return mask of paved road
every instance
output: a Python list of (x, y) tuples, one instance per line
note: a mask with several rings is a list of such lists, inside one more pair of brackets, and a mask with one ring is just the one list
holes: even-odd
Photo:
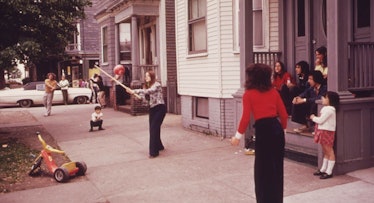
[[(23, 203), (36, 202), (40, 203), (47, 202), (160, 202), (255, 202), (253, 174), (253, 166), (254, 156), (244, 154), (241, 147), (231, 147), (228, 139), (221, 140), (217, 137), (209, 136), (191, 131), (182, 127), (180, 115), (167, 114), (162, 129), (162, 138), (166, 149), (155, 159), (148, 159), (148, 119), (147, 115), (135, 117), (109, 108), (103, 110), (104, 114), (104, 131), (88, 132), (90, 115), (94, 108), (93, 104), (81, 105), (53, 106), (51, 117), (43, 117), (43, 107), (36, 107), (27, 109), (13, 108), (0, 109), (0, 115), (14, 111), (21, 111), (34, 117), (30, 122), (22, 119), (18, 122), (7, 124), (0, 121), (1, 126), (43, 125), (55, 139), (71, 160), (76, 161), (85, 161), (88, 167), (86, 176), (78, 179), (72, 179), (67, 183), (58, 184), (57, 186), (0, 194), (0, 202), (5, 203), (12, 202)], [(373, 202), (374, 185), (374, 168), (357, 171), (325, 180), (321, 180), (311, 174), (316, 169), (309, 165), (285, 159), (285, 169), (284, 202), (288, 203), (329, 202)]]

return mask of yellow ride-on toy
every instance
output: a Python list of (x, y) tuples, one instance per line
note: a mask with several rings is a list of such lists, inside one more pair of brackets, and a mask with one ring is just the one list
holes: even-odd
[(45, 163), (49, 171), (49, 172), (53, 174), (54, 178), (57, 182), (65, 182), (72, 176), (80, 176), (84, 175), (87, 169), (86, 163), (82, 162), (69, 162), (64, 164), (59, 167), (56, 164), (51, 155), (53, 153), (64, 154), (64, 151), (59, 150), (54, 148), (49, 145), (46, 144), (46, 143), (41, 136), (42, 135), (38, 132), (37, 131), (38, 138), (41, 143), (43, 147), (43, 148), (38, 156), (35, 160), (33, 164), (29, 173), (30, 176), (34, 175), (38, 168), (40, 168), (42, 161)]

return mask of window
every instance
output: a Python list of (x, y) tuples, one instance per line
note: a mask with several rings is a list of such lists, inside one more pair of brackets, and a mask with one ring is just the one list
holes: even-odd
[(208, 98), (196, 97), (195, 99), (196, 113), (196, 117), (203, 118), (209, 119), (209, 102)]
[(77, 31), (74, 31), (71, 36), (70, 34), (68, 41), (68, 44), (66, 48), (67, 51), (74, 51), (81, 50), (80, 43), (79, 33), (80, 29), (80, 25), (78, 22), (76, 25)]
[(371, 41), (371, 31), (372, 27), (370, 26), (373, 26), (371, 21), (373, 20), (373, 12), (372, 14), (373, 5), (371, 0), (355, 0), (354, 2), (353, 0), (354, 10), (353, 20), (354, 24), (354, 41), (361, 42), (366, 42)]
[(233, 17), (232, 15), (233, 21), (232, 26), (233, 34), (233, 51), (238, 52), (240, 51), (239, 36), (239, 9), (240, 11), (239, 4), (239, 0), (233, 0), (233, 6), (232, 4), (233, 12)]
[(371, 27), (370, 26), (370, 6), (370, 0), (358, 0), (356, 1), (357, 3), (357, 28)]
[(264, 29), (263, 24), (263, 7), (262, 0), (253, 0), (253, 26), (254, 30), (253, 35), (253, 40), (254, 46), (264, 46), (263, 29)]
[(120, 23), (119, 25), (119, 29), (120, 55), (120, 59), (121, 63), (131, 63), (131, 51), (132, 47), (131, 42), (131, 30), (130, 23)]
[(206, 0), (189, 0), (188, 5), (189, 13), (188, 17), (189, 47), (189, 53), (195, 53), (206, 52), (207, 50), (207, 39), (206, 18)]
[(298, 0), (297, 3), (297, 33), (298, 37), (306, 36), (305, 35), (305, 0)]
[(102, 30), (102, 62), (104, 63), (108, 62), (108, 31), (107, 27), (103, 27)]

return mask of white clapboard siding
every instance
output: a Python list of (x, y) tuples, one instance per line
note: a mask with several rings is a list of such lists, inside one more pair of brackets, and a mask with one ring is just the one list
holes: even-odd
[(187, 1), (181, 0), (176, 0), (176, 26), (178, 81), (178, 93), (184, 95), (219, 98), (231, 98), (233, 93), (240, 87), (239, 59), (239, 55), (233, 53), (232, 18), (232, 0), (207, 0), (207, 15), (206, 19), (207, 27), (207, 37), (208, 49), (207, 53), (193, 57), (188, 55), (188, 33), (187, 16), (188, 8)]

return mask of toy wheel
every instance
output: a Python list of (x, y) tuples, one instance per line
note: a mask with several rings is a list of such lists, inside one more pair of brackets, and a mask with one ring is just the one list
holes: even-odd
[(58, 182), (63, 182), (67, 181), (69, 177), (69, 173), (68, 173), (67, 169), (63, 168), (57, 168), (54, 173), (54, 179)]
[(41, 165), (41, 164), (43, 157), (41, 157), (41, 156), (37, 158), (34, 162), (34, 164), (33, 164), (29, 173), (30, 176), (34, 174), (34, 173)]
[(87, 166), (86, 166), (85, 162), (76, 162), (76, 167), (79, 169), (77, 173), (78, 176), (83, 176), (87, 170)]

